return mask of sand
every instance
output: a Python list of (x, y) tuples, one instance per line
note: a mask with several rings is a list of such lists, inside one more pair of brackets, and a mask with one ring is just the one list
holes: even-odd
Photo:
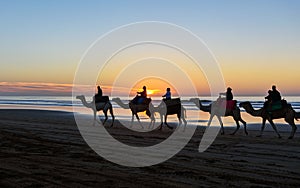
[[(78, 130), (72, 113), (55, 111), (31, 110), (18, 110), (9, 109), (0, 111), (0, 187), (25, 187), (29, 186), (64, 187), (242, 187), (300, 187), (300, 135), (298, 130), (293, 140), (287, 140), (289, 132), (281, 132), (283, 139), (278, 139), (273, 131), (265, 132), (264, 136), (260, 138), (256, 137), (258, 130), (250, 130), (249, 135), (245, 136), (242, 128), (234, 137), (228, 134), (234, 130), (230, 128), (225, 128), (226, 134), (218, 136), (208, 150), (202, 153), (198, 153), (198, 146), (204, 131), (204, 127), (199, 127), (190, 141), (184, 149), (166, 162), (153, 166), (140, 168), (126, 167), (112, 163), (98, 155), (85, 143)], [(115, 127), (106, 129), (113, 135), (128, 143), (142, 143), (143, 146), (161, 142), (173, 132), (167, 128), (160, 131), (153, 131), (140, 137), (138, 133), (133, 133), (116, 122)]]

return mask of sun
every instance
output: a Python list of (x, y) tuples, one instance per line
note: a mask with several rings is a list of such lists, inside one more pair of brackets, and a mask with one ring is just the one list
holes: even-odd
[(177, 92), (175, 88), (171, 84), (164, 80), (160, 78), (151, 77), (147, 77), (137, 82), (132, 88), (130, 92), (131, 97), (136, 95), (136, 92), (141, 92), (144, 85), (147, 89), (147, 93), (148, 97), (160, 97), (166, 93), (166, 88), (171, 88), (172, 94), (174, 97), (177, 93)]
[(152, 95), (154, 92), (151, 90), (147, 90), (147, 95)]
[(158, 91), (156, 90), (147, 90), (147, 95), (152, 95), (156, 93)]

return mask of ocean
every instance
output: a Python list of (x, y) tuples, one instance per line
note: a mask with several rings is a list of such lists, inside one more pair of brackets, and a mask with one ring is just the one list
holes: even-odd
[[(84, 107), (78, 99), (74, 99), (70, 96), (0, 96), (0, 109), (31, 109), (54, 110), (81, 113), (89, 115), (92, 115), (92, 111)], [(202, 112), (192, 103), (188, 101), (191, 97), (182, 97), (183, 105), (187, 111), (187, 116), (188, 124), (202, 125), (206, 125), (208, 118), (208, 113)], [(264, 96), (236, 96), (233, 98), (239, 102), (250, 101), (254, 107), (257, 109), (262, 107), (264, 102)], [(116, 119), (123, 120), (131, 121), (131, 112), (127, 109), (123, 109), (115, 103), (113, 101), (112, 103)], [(253, 117), (248, 114), (241, 107), (242, 117), (248, 124), (255, 124), (261, 123), (261, 118)], [(300, 96), (287, 96), (289, 97), (284, 97), (292, 106), (296, 110), (294, 111), (300, 112)], [(223, 118), (224, 126), (235, 126), (235, 123), (231, 117)], [(211, 97), (206, 96), (199, 99), (204, 100), (203, 105), (208, 105), (211, 101)], [(156, 106), (161, 102), (161, 98), (157, 97), (152, 97), (153, 104)], [(175, 115), (168, 116), (169, 123), (170, 122), (178, 123), (177, 119)], [(141, 121), (150, 121), (144, 113), (140, 113)], [(283, 120), (274, 120), (279, 123), (285, 124)], [(123, 98), (124, 103), (128, 102), (129, 98)], [(101, 111), (99, 114), (100, 118), (104, 117)], [(87, 99), (88, 103), (91, 99), (91, 97)], [(155, 116), (159, 120), (159, 116)]]

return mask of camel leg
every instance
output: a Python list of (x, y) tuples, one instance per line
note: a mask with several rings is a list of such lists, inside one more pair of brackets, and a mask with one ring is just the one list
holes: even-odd
[(244, 121), (240, 116), (239, 121), (243, 123), (244, 127), (244, 131), (247, 136), (248, 134), (247, 129), (247, 125), (245, 121)]
[(132, 113), (132, 116), (130, 128), (133, 126), (134, 117), (134, 113)]
[(163, 125), (163, 115), (160, 115), (161, 121), (161, 123), (159, 127), (159, 130), (161, 130)]
[(278, 136), (278, 138), (281, 138), (281, 136), (277, 130), (277, 128), (273, 121), (271, 120), (273, 119), (268, 119), (268, 120), (270, 123), (272, 127)]
[(104, 110), (103, 112), (105, 116), (105, 118), (103, 122), (103, 126), (105, 124), (108, 118), (107, 114), (107, 110)]
[(181, 110), (181, 116), (184, 123), (184, 130), (182, 131), (185, 131), (187, 123), (186, 118), (185, 120), (186, 116), (186, 109), (182, 107)]
[[(154, 123), (153, 123), (152, 128), (153, 130), (156, 122), (155, 115), (155, 114), (153, 114)], [(161, 116), (161, 114), (159, 115)], [(161, 119), (162, 119), (163, 118), (161, 118)]]
[(221, 126), (221, 135), (224, 135), (225, 134), (224, 130), (223, 123), (220, 116), (217, 116), (217, 118)]
[(181, 115), (182, 114), (177, 114), (177, 117), (179, 122), (179, 126), (182, 124)]
[(184, 123), (184, 130), (182, 131), (185, 131), (187, 123), (187, 122), (184, 116), (183, 117), (182, 119)]
[(158, 130), (162, 130), (163, 123), (163, 121), (160, 125)]
[(112, 123), (110, 127), (113, 127), (115, 118), (112, 107), (109, 108), (109, 109), (112, 119)]
[(239, 121), (237, 120), (235, 120), (237, 126), (235, 131), (229, 135), (234, 135), (239, 129), (240, 128)]
[(140, 120), (140, 119), (137, 113), (135, 114), (138, 121), (138, 123), (142, 129), (144, 128), (141, 123)]
[(289, 124), (292, 126), (292, 130), (290, 136), (289, 135), (288, 139), (292, 139), (293, 138), (295, 133), (297, 129), (297, 127), (293, 121), (293, 124)]
[[(149, 129), (153, 128), (151, 129), (153, 129), (155, 124), (155, 119), (153, 111), (151, 114), (150, 120), (151, 119), (149, 126)], [(152, 124), (152, 127), (151, 126)]]
[(179, 123), (177, 127), (175, 128), (178, 129), (179, 129), (180, 125), (181, 127), (182, 122), (180, 114), (177, 114), (177, 116)]
[(288, 139), (292, 139), (293, 138), (295, 133), (297, 129), (297, 126), (295, 124), (293, 119), (291, 120), (285, 119), (286, 122), (289, 123), (289, 124), (292, 128), (292, 130), (289, 137), (288, 138)]
[(169, 129), (173, 129), (173, 127), (169, 126), (167, 122), (167, 115), (165, 115), (165, 124)]
[(262, 125), (260, 133), (257, 137), (261, 137), (263, 133), (265, 127), (266, 121), (265, 117), (264, 119), (263, 117), (262, 124)]
[(96, 118), (96, 111), (93, 111), (94, 118), (93, 125), (94, 126), (95, 126)]

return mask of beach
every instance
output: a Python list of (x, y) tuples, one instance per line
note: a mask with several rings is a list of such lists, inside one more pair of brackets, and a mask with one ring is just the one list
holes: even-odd
[[(229, 135), (234, 129), (230, 127), (225, 127), (225, 135), (219, 135), (210, 147), (203, 153), (198, 153), (198, 147), (205, 128), (199, 126), (189, 143), (182, 150), (169, 160), (153, 166), (136, 168), (121, 166), (108, 161), (95, 153), (86, 143), (81, 136), (72, 113), (59, 111), (18, 109), (0, 109), (0, 120), (0, 156), (1, 161), (0, 170), (0, 187), (30, 187), (35, 186), (58, 187), (167, 187), (279, 187), (300, 187), (300, 143), (299, 126), (293, 140), (287, 139), (289, 132), (280, 132), (283, 138), (279, 140), (273, 131), (266, 131), (262, 137), (255, 137), (259, 134), (259, 130), (249, 129), (249, 136), (245, 135), (241, 128), (235, 136)], [(164, 141), (173, 131), (163, 127), (163, 131), (155, 130), (142, 136), (123, 127), (116, 121), (114, 127), (110, 128), (106, 125), (109, 133), (119, 138), (124, 142), (133, 143), (144, 143), (141, 145), (150, 145)]]

